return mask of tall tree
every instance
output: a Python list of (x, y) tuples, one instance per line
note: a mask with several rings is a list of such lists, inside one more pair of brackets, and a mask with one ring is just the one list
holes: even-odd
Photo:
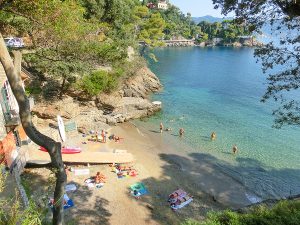
[(227, 0), (212, 0), (216, 8), (221, 8), (224, 15), (234, 11), (238, 19), (235, 19), (241, 23), (247, 23), (251, 29), (261, 33), (263, 28), (267, 24), (271, 26), (271, 31), (274, 38), (268, 43), (262, 47), (255, 50), (255, 55), (262, 64), (262, 68), (263, 72), (268, 74), (268, 86), (266, 91), (262, 98), (263, 102), (271, 98), (280, 103), (280, 107), (273, 111), (275, 118), (275, 127), (279, 128), (285, 125), (300, 125), (300, 103), (299, 98), (300, 76), (300, 1), (290, 0), (291, 1), (279, 0), (241, 0), (237, 1)]
[(32, 42), (31, 53), (27, 58), (28, 61), (43, 72), (54, 75), (58, 75), (62, 77), (62, 88), (69, 74), (79, 72), (82, 66), (81, 60), (91, 63), (95, 61), (102, 46), (99, 42), (97, 32), (101, 27), (96, 24), (91, 24), (83, 18), (84, 10), (73, 0), (64, 1), (54, 0), (20, 0), (12, 1), (8, 0), (6, 1), (0, 1), (0, 25), (1, 29), (0, 38), (0, 61), (4, 68), (10, 85), (19, 105), (21, 122), (28, 137), (37, 144), (47, 149), (51, 159), (51, 165), (55, 169), (56, 181), (54, 196), (53, 224), (63, 224), (63, 198), (66, 179), (61, 153), (61, 144), (44, 135), (37, 131), (32, 122), (29, 107), (29, 103), (21, 84), (20, 77), (20, 72), (22, 56), (21, 51), (14, 51), (14, 65), (7, 49), (2, 36), (2, 32), (23, 36), (27, 34)]
[(63, 224), (63, 203), (64, 187), (66, 183), (66, 174), (65, 172), (61, 154), (61, 143), (57, 142), (45, 135), (39, 132), (35, 127), (32, 122), (31, 114), (30, 110), (29, 101), (24, 91), (20, 75), (21, 71), (21, 66), (22, 54), (19, 50), (14, 52), (14, 63), (8, 51), (1, 33), (0, 34), (0, 61), (5, 71), (10, 85), (14, 95), (19, 105), (20, 117), (22, 125), (28, 137), (35, 143), (47, 149), (51, 159), (52, 166), (55, 170), (56, 178), (56, 183), (54, 195), (54, 200), (53, 225), (59, 225)]

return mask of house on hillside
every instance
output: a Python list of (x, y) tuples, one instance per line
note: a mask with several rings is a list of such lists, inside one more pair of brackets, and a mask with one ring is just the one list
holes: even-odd
[(213, 38), (212, 41), (212, 45), (218, 45), (222, 43), (223, 42), (223, 38), (220, 38), (216, 37), (218, 38)]
[(253, 45), (254, 39), (254, 37), (250, 35), (248, 36), (238, 36), (239, 40), (239, 42), (243, 45)]
[(158, 9), (167, 10), (168, 8), (168, 2), (165, 0), (163, 1), (158, 1), (157, 7)]
[[(4, 68), (0, 62), (0, 92), (1, 90), (0, 101), (1, 106), (0, 109), (0, 161), (1, 163), (5, 162), (6, 165), (11, 171), (16, 168), (17, 171), (21, 172), (26, 163), (26, 149), (21, 147), (27, 145), (30, 141), (25, 132), (21, 124), (19, 116), (19, 107), (15, 98), (13, 94), (5, 73)], [(22, 71), (21, 76), (22, 81), (25, 81), (29, 77)]]
[(151, 2), (149, 2), (149, 4), (148, 2), (146, 6), (150, 9), (155, 9), (156, 8), (156, 4), (155, 4)]

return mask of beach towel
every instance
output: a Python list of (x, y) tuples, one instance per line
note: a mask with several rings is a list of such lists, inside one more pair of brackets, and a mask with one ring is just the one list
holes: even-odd
[[(64, 209), (66, 209), (70, 208), (74, 206), (74, 204), (72, 200), (73, 199), (71, 199), (66, 195), (68, 194), (64, 194), (63, 198), (64, 200)], [(49, 205), (52, 210), (53, 210), (54, 199), (52, 197), (49, 201)]]
[(184, 207), (193, 201), (193, 199), (188, 193), (181, 189), (178, 189), (170, 194), (169, 197), (168, 202), (170, 203), (170, 207), (174, 210), (176, 210)]
[(94, 188), (95, 184), (94, 186), (94, 183), (87, 183), (87, 186), (90, 188)]
[(182, 208), (186, 206), (192, 202), (193, 200), (193, 198), (189, 197), (188, 197), (183, 201), (179, 203), (181, 204), (177, 204), (173, 203), (172, 202), (171, 207), (174, 211), (175, 210)]
[(248, 194), (246, 193), (245, 195), (249, 201), (253, 204), (254, 204), (258, 203), (262, 201), (262, 199), (257, 196), (253, 194)]
[(88, 175), (90, 172), (90, 170), (88, 169), (75, 169), (74, 172), (75, 175)]
[(138, 182), (130, 186), (131, 192), (133, 196), (133, 192), (136, 190), (139, 194), (139, 196), (141, 196), (149, 193), (148, 192), (148, 191), (144, 184), (140, 182)]
[(65, 188), (66, 193), (67, 192), (71, 191), (75, 191), (77, 188), (75, 184), (67, 184)]
[(179, 189), (175, 191), (170, 194), (169, 197), (168, 202), (173, 203), (177, 201), (177, 198), (182, 198), (186, 196), (187, 196), (187, 192), (183, 191), (185, 190)]

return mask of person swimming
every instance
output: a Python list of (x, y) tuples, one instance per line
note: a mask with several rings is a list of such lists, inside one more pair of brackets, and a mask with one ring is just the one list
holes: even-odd
[(182, 137), (184, 133), (185, 132), (183, 128), (180, 128), (179, 131), (179, 136)]
[(234, 155), (235, 154), (238, 152), (238, 148), (237, 148), (236, 144), (235, 144), (232, 149)]
[(215, 140), (216, 138), (216, 134), (217, 133), (213, 132), (211, 134), (211, 141)]
[(164, 132), (163, 131), (163, 125), (161, 121), (160, 126), (160, 133)]

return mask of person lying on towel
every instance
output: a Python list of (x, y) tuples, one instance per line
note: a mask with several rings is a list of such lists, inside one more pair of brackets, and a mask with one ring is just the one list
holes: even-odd
[(134, 197), (138, 199), (140, 199), (141, 193), (137, 190), (135, 190), (131, 192)]
[(97, 172), (97, 173), (94, 180), (95, 180), (96, 187), (99, 186), (104, 186), (104, 184), (106, 181), (106, 177), (102, 174), (99, 172)]

